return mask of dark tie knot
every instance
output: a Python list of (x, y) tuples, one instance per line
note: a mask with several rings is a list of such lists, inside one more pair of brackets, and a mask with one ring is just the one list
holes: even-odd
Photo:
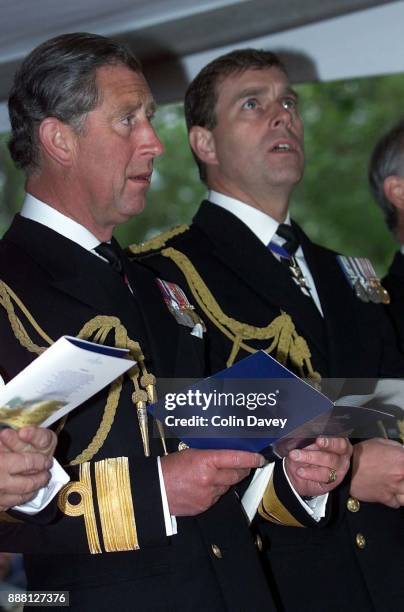
[(292, 226), (285, 224), (280, 224), (277, 229), (276, 234), (285, 240), (285, 242), (283, 246), (290, 255), (294, 255), (299, 246), (299, 241)]
[(114, 270), (121, 274), (123, 270), (123, 266), (121, 254), (119, 248), (112, 243), (101, 242), (94, 250), (106, 260), (107, 260)]

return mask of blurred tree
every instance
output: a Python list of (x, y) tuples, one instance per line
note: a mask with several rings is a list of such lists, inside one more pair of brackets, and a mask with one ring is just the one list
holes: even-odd
[(404, 79), (402, 75), (394, 75), (323, 84), (306, 84), (297, 88), (301, 97), (302, 113), (305, 125), (306, 167), (304, 180), (293, 196), (292, 214), (298, 220), (313, 239), (329, 247), (349, 254), (369, 257), (381, 273), (385, 269), (396, 246), (385, 226), (383, 217), (370, 195), (367, 177), (369, 158), (377, 139), (402, 117), (402, 97), (404, 93)]
[[(297, 87), (300, 96), (302, 113), (305, 125), (307, 162), (304, 180), (293, 195), (292, 213), (313, 239), (325, 245), (348, 254), (370, 257), (380, 273), (385, 269), (396, 246), (385, 228), (382, 216), (369, 194), (367, 183), (367, 168), (369, 155), (376, 141), (402, 114), (401, 106), (404, 95), (404, 79), (402, 75), (386, 76), (337, 82), (304, 84)], [(188, 146), (181, 105), (172, 105), (160, 108), (155, 120), (155, 127), (165, 146), (165, 154), (155, 161), (155, 170), (144, 213), (116, 230), (116, 234), (122, 244), (140, 241), (176, 224), (189, 222), (205, 192)], [(5, 230), (13, 213), (20, 207), (23, 195), (23, 177), (14, 168), (7, 151), (5, 135), (0, 138), (0, 234)]]

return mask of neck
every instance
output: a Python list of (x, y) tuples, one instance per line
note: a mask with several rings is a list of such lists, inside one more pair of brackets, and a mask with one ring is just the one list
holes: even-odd
[(77, 191), (74, 185), (68, 185), (67, 182), (61, 181), (56, 178), (51, 180), (44, 180), (44, 178), (39, 176), (27, 178), (26, 187), (26, 191), (35, 197), (53, 208), (65, 216), (75, 221), (84, 227), (102, 242), (107, 242), (111, 239), (114, 227), (112, 226), (100, 227), (90, 213), (90, 207), (81, 206), (77, 207), (77, 202), (82, 202), (83, 199)]
[(259, 195), (245, 192), (241, 189), (235, 188), (228, 189), (226, 185), (215, 182), (208, 185), (209, 189), (216, 191), (222, 194), (240, 201), (261, 211), (280, 223), (284, 221), (287, 215), (289, 206), (289, 193), (287, 196), (283, 193), (272, 193), (268, 196), (264, 197), (260, 197)]

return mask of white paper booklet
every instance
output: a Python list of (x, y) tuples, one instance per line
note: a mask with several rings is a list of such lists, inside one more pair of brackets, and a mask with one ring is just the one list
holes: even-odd
[(64, 336), (59, 339), (8, 383), (0, 389), (0, 426), (9, 426), (15, 428), (31, 424), (48, 426), (87, 400), (133, 366), (136, 362), (127, 358), (128, 350), (101, 345), (69, 336)]

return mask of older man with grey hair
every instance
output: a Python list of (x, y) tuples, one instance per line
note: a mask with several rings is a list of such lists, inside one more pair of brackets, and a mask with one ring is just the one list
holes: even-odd
[(381, 137), (375, 146), (370, 159), (369, 170), (369, 182), (374, 198), (384, 214), (386, 225), (400, 246), (394, 257), (387, 274), (383, 280), (383, 284), (389, 293), (391, 301), (387, 308), (388, 312), (397, 332), (402, 350), (404, 350), (404, 221), (404, 120), (402, 120)]

